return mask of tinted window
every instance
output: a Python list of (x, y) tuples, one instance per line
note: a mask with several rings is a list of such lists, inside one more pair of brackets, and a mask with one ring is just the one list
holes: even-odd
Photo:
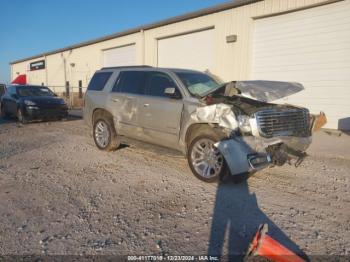
[(112, 73), (113, 72), (103, 72), (101, 73), (95, 73), (88, 86), (88, 90), (99, 91), (103, 90), (103, 89), (105, 85), (109, 79)]
[(147, 77), (146, 94), (152, 96), (165, 96), (164, 92), (166, 88), (172, 87), (176, 87), (176, 86), (172, 79), (167, 74), (159, 72), (147, 72)]
[(9, 96), (10, 95), (16, 94), (16, 87), (12, 86), (10, 88), (9, 86), (7, 93), (8, 91)]
[(119, 76), (112, 90), (114, 92), (120, 92), (136, 94), (144, 94), (144, 88), (146, 76), (146, 72), (140, 71), (122, 71)]

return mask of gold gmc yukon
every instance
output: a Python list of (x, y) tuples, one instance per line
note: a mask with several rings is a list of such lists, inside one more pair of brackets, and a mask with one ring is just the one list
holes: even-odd
[(297, 167), (306, 155), (305, 151), (311, 143), (313, 131), (323, 125), (326, 121), (325, 114), (311, 115), (307, 109), (287, 104), (275, 104), (271, 102), (304, 90), (301, 84), (296, 83), (269, 81), (234, 81), (227, 83), (222, 83), (206, 73), (191, 70), (179, 69), (157, 68), (146, 66), (124, 67), (104, 68), (96, 72), (89, 84), (85, 97), (84, 118), (87, 124), (92, 128), (95, 145), (102, 150), (116, 150), (124, 136), (125, 137), (178, 150), (187, 157), (189, 166), (195, 176), (206, 182), (213, 182), (227, 175), (235, 176), (254, 172), (270, 166), (294, 162)]

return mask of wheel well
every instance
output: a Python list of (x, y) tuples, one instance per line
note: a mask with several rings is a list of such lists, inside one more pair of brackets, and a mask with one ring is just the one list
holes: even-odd
[(111, 113), (104, 109), (98, 108), (94, 110), (92, 116), (92, 124), (94, 124), (95, 120), (96, 119), (100, 117), (106, 118), (106, 119), (110, 120), (113, 125), (114, 125), (113, 116)]
[(214, 124), (213, 125), (206, 123), (197, 123), (199, 124), (194, 124), (190, 126), (187, 130), (185, 138), (186, 148), (186, 154), (189, 146), (189, 145), (194, 138), (198, 135), (203, 133), (207, 134), (209, 133), (214, 134), (218, 137), (222, 137), (221, 138), (228, 136), (223, 132), (222, 128), (221, 128)]
[(200, 131), (201, 130), (205, 128), (210, 128), (208, 124), (192, 124), (187, 130), (185, 138), (186, 146), (187, 149), (190, 142), (191, 141), (192, 141), (194, 135)]
[(215, 127), (208, 125), (210, 124), (204, 123), (198, 123), (190, 126), (187, 130), (185, 139), (186, 145), (186, 152), (187, 152), (189, 145), (194, 138), (195, 137), (200, 133), (207, 131), (215, 132)]

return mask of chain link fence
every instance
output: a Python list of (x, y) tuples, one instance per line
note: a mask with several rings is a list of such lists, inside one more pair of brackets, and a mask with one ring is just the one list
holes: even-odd
[(65, 100), (67, 104), (70, 109), (80, 109), (83, 107), (84, 101), (84, 96), (87, 89), (87, 87), (66, 86), (48, 86), (54, 93)]

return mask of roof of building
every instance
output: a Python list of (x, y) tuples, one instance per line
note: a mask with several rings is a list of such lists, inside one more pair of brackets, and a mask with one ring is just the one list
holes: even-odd
[(229, 2), (192, 12), (186, 14), (173, 17), (153, 23), (130, 29), (120, 32), (109, 35), (95, 39), (68, 46), (63, 48), (43, 53), (29, 57), (17, 60), (10, 62), (10, 64), (13, 64), (53, 54), (93, 44), (100, 42), (127, 35), (159, 27), (174, 23), (191, 19), (222, 11), (235, 8), (264, 0), (235, 0)]

